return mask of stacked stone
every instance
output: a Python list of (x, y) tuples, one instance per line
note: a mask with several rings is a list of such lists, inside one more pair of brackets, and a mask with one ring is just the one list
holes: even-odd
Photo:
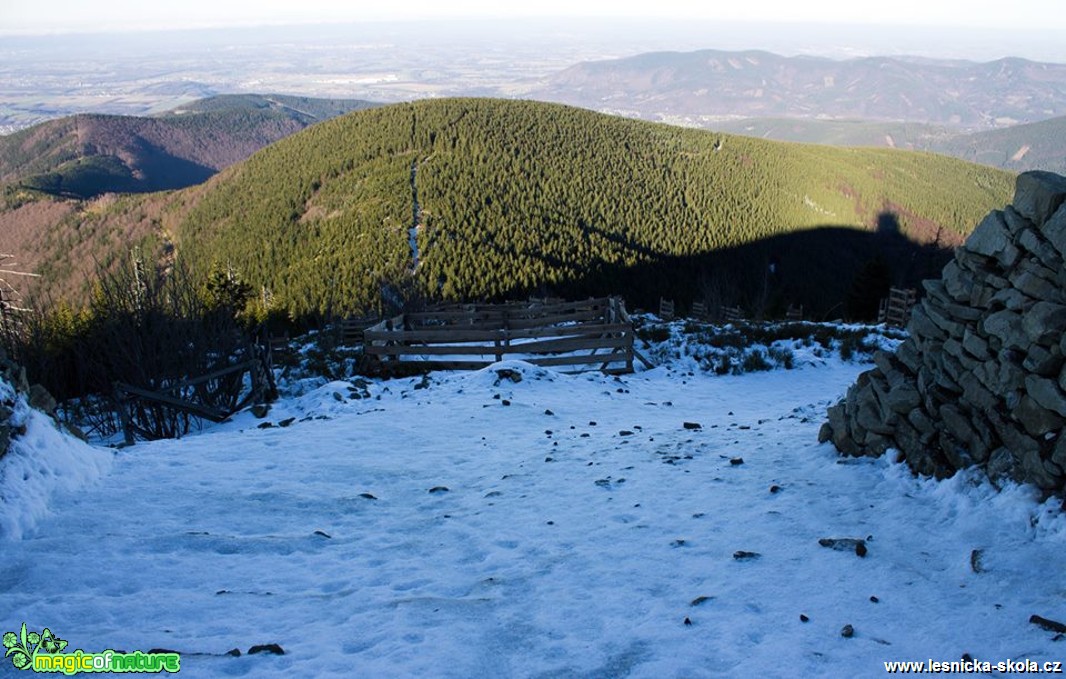
[(0, 458), (7, 452), (12, 434), (18, 433), (18, 428), (12, 426), (11, 420), (16, 404), (14, 398), (19, 393), (27, 393), (30, 388), (27, 381), (25, 370), (8, 358), (6, 352), (0, 347), (0, 380), (12, 386), (15, 392), (10, 399), (0, 395)]
[(879, 352), (875, 357), (876, 368), (861, 374), (842, 402), (830, 408), (819, 440), (831, 440), (842, 454), (880, 456), (890, 449), (898, 450), (916, 472), (944, 477), (973, 464), (983, 468), (992, 479), (1010, 478), (1061, 493), (1066, 487), (1066, 437), (1061, 435), (1066, 418), (1066, 208), (1066, 178), (1048, 172), (1028, 172), (1018, 177), (1013, 204), (988, 215), (946, 266), (941, 279), (922, 282), (926, 293), (908, 323), (909, 336), (893, 354)]

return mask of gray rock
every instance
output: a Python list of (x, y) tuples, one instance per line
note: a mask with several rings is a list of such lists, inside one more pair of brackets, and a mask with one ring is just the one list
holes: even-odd
[(997, 290), (1008, 288), (1011, 284), (1009, 280), (1003, 277), (990, 273), (986, 273), (983, 278), (984, 283), (988, 286)]
[(973, 430), (969, 419), (958, 407), (953, 404), (946, 404), (940, 408), (940, 416), (948, 431), (957, 439), (961, 442), (968, 444), (973, 440), (978, 438)]
[(923, 443), (928, 443), (936, 430), (934, 421), (920, 408), (916, 408), (907, 414), (907, 420), (913, 425), (915, 429), (921, 437)]
[(1026, 228), (1021, 233), (1018, 239), (1018, 244), (1030, 253), (1039, 259), (1043, 265), (1053, 270), (1057, 270), (1063, 266), (1063, 259), (1052, 245), (1034, 230)]
[(1066, 397), (1053, 380), (1033, 375), (1028, 375), (1025, 380), (1026, 391), (1031, 398), (1043, 408), (1053, 411), (1061, 416), (1066, 417)]
[(846, 431), (847, 427), (844, 407), (842, 403), (839, 403), (827, 409), (828, 423), (833, 432), (842, 431)]
[(1051, 458), (1052, 461), (1061, 468), (1066, 469), (1066, 434), (1062, 433), (1061, 432), (1052, 451)]
[(964, 333), (962, 343), (967, 352), (971, 354), (975, 359), (983, 361), (991, 359), (988, 342), (977, 334), (976, 330), (968, 327)]
[(1066, 199), (1066, 178), (1050, 172), (1042, 171), (1031, 171), (1020, 174), (1017, 179), (1014, 199), (1012, 203), (1014, 208), (1017, 212), (1037, 225), (1043, 225), (1056, 212)]
[(963, 390), (963, 397), (969, 404), (978, 409), (983, 410), (994, 407), (999, 404), (999, 399), (989, 390), (983, 385), (974, 372), (971, 372), (960, 377), (959, 382)]
[(989, 306), (994, 309), (1005, 308), (1012, 311), (1022, 311), (1033, 305), (1036, 300), (1026, 295), (1019, 290), (1014, 288), (1008, 288), (998, 291), (989, 299)]
[(998, 290), (1009, 287), (1008, 285), (998, 287), (983, 284), (975, 285), (971, 290), (969, 304), (974, 307), (980, 309), (988, 309), (992, 298)]
[(1035, 299), (1056, 302), (1061, 302), (1063, 297), (1059, 287), (1054, 283), (1030, 271), (1022, 270), (1017, 270), (1010, 277), (1011, 283), (1021, 292)]
[(1001, 447), (992, 452), (985, 467), (985, 471), (991, 480), (996, 481), (1007, 480), (1011, 478), (1014, 465), (1014, 459), (1009, 450)]
[(1031, 342), (1036, 342), (1050, 346), (1053, 342), (1057, 343), (1066, 332), (1066, 305), (1057, 304), (1045, 301), (1040, 301), (1033, 305), (1023, 317), (1023, 327)]
[(1034, 344), (1030, 348), (1021, 366), (1026, 370), (1041, 376), (1054, 378), (1058, 376), (1064, 363), (1063, 357), (1056, 345), (1048, 349), (1038, 344)]
[(940, 431), (937, 438), (941, 451), (947, 463), (948, 469), (944, 469), (942, 464), (935, 474), (939, 477), (948, 475), (952, 471), (968, 467), (973, 464), (973, 460), (968, 451), (968, 447), (946, 431)]
[[(1048, 433), (1062, 428), (1066, 421), (1055, 412), (1041, 406), (1031, 395), (1026, 395), (1021, 398), (1019, 403), (1011, 412), (1012, 417), (1023, 426), (1028, 433), (1035, 437), (1041, 437)], [(1018, 450), (1017, 446), (1012, 445), (1012, 450)], [(1004, 441), (1010, 445), (1012, 442)]]
[(884, 435), (889, 435), (893, 433), (893, 427), (882, 419), (882, 415), (880, 409), (874, 399), (866, 399), (861, 403), (855, 416), (855, 422), (865, 430)]
[(1034, 224), (1018, 212), (1012, 205), (1007, 205), (1003, 211), (1003, 215), (1009, 229), (1017, 243), (1020, 234), (1025, 230), (1034, 228)]
[[(951, 378), (952, 385), (945, 387), (961, 394), (962, 388), (958, 382), (961, 376), (968, 374), (973, 367), (980, 365), (980, 363), (973, 361), (967, 357), (967, 361), (971, 364), (969, 369), (955, 356), (950, 353), (945, 352), (942, 356), (943, 366), (945, 374)], [(954, 346), (957, 346), (961, 352), (961, 345), (956, 342)]]
[(886, 436), (870, 432), (869, 431), (863, 443), (866, 449), (865, 455), (871, 457), (879, 457), (883, 455), (891, 448), (895, 447), (894, 440)]
[(1021, 476), (1024, 481), (1032, 483), (1042, 489), (1048, 490), (1056, 488), (1061, 484), (1061, 478), (1049, 472), (1038, 452), (1031, 449), (1022, 450), (1020, 457)]
[(979, 319), (984, 315), (984, 311), (968, 305), (963, 305), (950, 302), (939, 305), (940, 309), (954, 320), (966, 324), (971, 323)]
[(995, 259), (1004, 269), (1009, 268), (1016, 263), (1020, 255), (1018, 248), (1013, 244), (1009, 227), (1001, 211), (993, 211), (987, 215), (971, 234), (963, 247), (970, 252), (986, 257)]
[(1021, 260), (1016, 268), (1029, 272), (1052, 283), (1057, 283), (1057, 269), (1045, 266), (1035, 257), (1030, 256)]
[(39, 384), (35, 384), (30, 387), (28, 395), (28, 402), (31, 407), (44, 413), (50, 416), (54, 415), (57, 403), (54, 397), (48, 392), (46, 388)]
[(995, 260), (989, 257), (971, 251), (964, 246), (955, 250), (954, 259), (963, 270), (976, 274), (978, 278), (987, 278), (990, 267), (995, 264)]
[(921, 402), (921, 398), (916, 388), (910, 384), (902, 384), (890, 389), (884, 401), (884, 406), (893, 412), (901, 415), (905, 415), (919, 406)]
[(960, 361), (964, 356), (969, 359), (970, 357), (966, 353), (960, 340), (958, 340), (953, 337), (946, 340), (943, 344), (943, 350)]
[(896, 357), (902, 365), (909, 369), (912, 374), (916, 374), (921, 365), (921, 357), (916, 348), (913, 338), (909, 338), (897, 347)]
[(891, 353), (879, 350), (873, 354), (873, 361), (875, 365), (881, 372), (885, 378), (892, 382), (891, 376), (898, 373), (898, 364)]
[(1060, 208), (1051, 219), (1048, 220), (1041, 230), (1042, 235), (1049, 241), (1061, 257), (1066, 258), (1066, 209)]
[(946, 293), (957, 302), (966, 303), (971, 302), (971, 294), (975, 283), (975, 279), (972, 273), (962, 268), (956, 261), (952, 260), (944, 267), (942, 278)]
[(1021, 390), (1024, 386), (1025, 373), (1019, 367), (1008, 361), (1000, 361), (994, 362), (990, 361), (979, 366), (972, 373), (986, 388), (994, 394), (1002, 395), (1015, 390)]
[(921, 301), (925, 311), (931, 321), (938, 327), (945, 332), (947, 337), (961, 337), (965, 329), (965, 325), (951, 319), (928, 298)]
[(920, 283), (930, 297), (935, 298), (939, 306), (954, 301), (946, 289), (945, 282), (941, 279), (926, 279)]
[(999, 339), (1004, 347), (1012, 347), (1024, 349), (1029, 345), (1028, 336), (1023, 327), (1021, 316), (1013, 311), (1003, 310), (989, 315), (981, 322), (981, 328), (986, 335), (993, 336)]
[(930, 319), (923, 305), (919, 305), (912, 308), (911, 318), (908, 325), (908, 329), (912, 335), (916, 335), (926, 338), (936, 339), (941, 341), (947, 338), (946, 333)]

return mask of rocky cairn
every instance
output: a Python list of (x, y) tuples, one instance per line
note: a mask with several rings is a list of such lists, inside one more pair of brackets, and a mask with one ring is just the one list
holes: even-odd
[(1066, 491), (1066, 437), (1062, 437), (1066, 406), (1066, 178), (1047, 172), (1027, 172), (1018, 177), (1013, 204), (988, 214), (946, 266), (940, 279), (923, 281), (925, 295), (913, 311), (907, 328), (909, 336), (894, 353), (877, 352), (874, 369), (862, 373), (841, 402), (831, 407), (818, 439), (832, 442), (843, 455), (877, 457), (894, 448), (917, 473), (944, 478), (965, 467), (980, 466), (993, 481), (1007, 479), (1031, 483), (1048, 492)]

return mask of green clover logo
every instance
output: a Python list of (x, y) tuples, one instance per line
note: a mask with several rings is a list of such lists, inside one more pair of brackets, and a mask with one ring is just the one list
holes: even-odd
[(20, 670), (29, 669), (35, 656), (40, 652), (55, 653), (62, 651), (66, 646), (68, 642), (57, 637), (47, 628), (41, 633), (27, 631), (27, 626), (23, 622), (19, 635), (12, 632), (4, 633), (2, 639), (6, 658), (10, 658), (15, 668)]

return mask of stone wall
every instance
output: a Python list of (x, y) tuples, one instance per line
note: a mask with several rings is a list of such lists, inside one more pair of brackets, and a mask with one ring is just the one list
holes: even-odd
[(13, 434), (18, 434), (20, 427), (13, 421), (17, 405), (16, 400), (19, 394), (27, 394), (30, 388), (27, 382), (25, 370), (9, 359), (4, 350), (0, 347), (0, 383), (7, 383), (7, 388), (0, 384), (0, 458), (6, 453)]
[[(56, 419), (56, 401), (42, 385), (38, 384), (29, 385), (25, 369), (9, 358), (3, 348), (0, 348), (0, 459), (7, 453), (11, 439), (25, 432), (23, 421), (26, 407), (37, 409)], [(69, 432), (84, 440), (85, 436), (80, 430), (69, 425), (63, 425)]]
[(994, 480), (1006, 478), (1033, 483), (1046, 491), (1062, 492), (1066, 487), (1066, 437), (1061, 435), (1066, 418), (1066, 267), (1066, 178), (1047, 172), (1032, 172), (1019, 175), (1012, 205), (988, 214), (944, 269), (941, 279), (923, 281), (925, 296), (915, 308), (908, 326), (909, 336), (893, 354), (881, 352), (875, 356), (876, 368), (861, 374), (842, 402), (830, 408), (820, 435), (821, 441), (831, 440), (842, 454), (878, 456), (895, 448), (916, 472), (945, 478), (961, 468), (978, 465)]

